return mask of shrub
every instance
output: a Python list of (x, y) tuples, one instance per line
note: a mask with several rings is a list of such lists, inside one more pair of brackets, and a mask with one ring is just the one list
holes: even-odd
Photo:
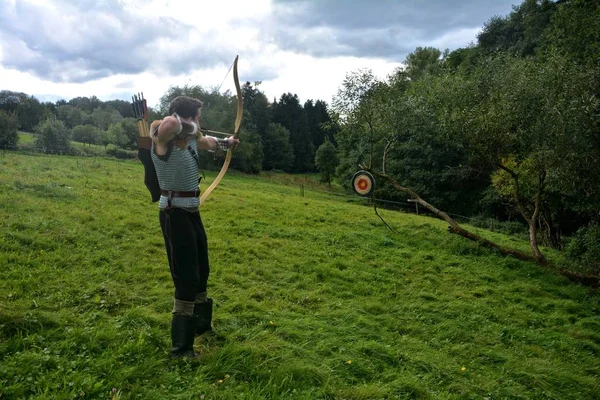
[(13, 149), (16, 147), (18, 141), (17, 120), (15, 116), (4, 111), (0, 110), (0, 148)]
[(137, 151), (133, 151), (116, 148), (111, 148), (106, 151), (106, 155), (115, 157), (119, 159), (133, 159), (137, 158)]
[(583, 269), (593, 271), (596, 273), (600, 273), (600, 225), (593, 225), (581, 228), (580, 228), (572, 238), (566, 248), (565, 253), (567, 259), (576, 263)]

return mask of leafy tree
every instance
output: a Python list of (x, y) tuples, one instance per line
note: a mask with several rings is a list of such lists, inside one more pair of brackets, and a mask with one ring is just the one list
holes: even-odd
[[(343, 125), (341, 132), (336, 138), (338, 142), (342, 139), (340, 144), (344, 145), (346, 141), (349, 143), (349, 152), (353, 147), (361, 154), (368, 154), (370, 166), (372, 163), (372, 148), (376, 140), (373, 125), (374, 127), (376, 105), (371, 101), (373, 92), (378, 82), (371, 70), (359, 70), (347, 74), (333, 101), (333, 107)], [(362, 132), (365, 127), (367, 128), (367, 135)]]
[(20, 129), (25, 131), (32, 132), (37, 124), (42, 120), (44, 113), (44, 108), (42, 104), (36, 98), (32, 96), (26, 96), (20, 100), (21, 102), (17, 110), (17, 116), (19, 124)]
[(547, 31), (550, 25), (552, 17), (556, 10), (557, 5), (554, 1), (546, 0), (525, 0), (520, 6), (513, 6), (513, 11), (506, 17), (495, 16), (486, 23), (483, 30), (478, 34), (478, 45), (486, 53), (504, 52), (521, 57), (534, 55), (540, 48), (544, 48), (547, 43)]
[(528, 224), (532, 250), (536, 258), (543, 263), (544, 257), (538, 249), (537, 228), (544, 222), (543, 215), (544, 208), (548, 207), (547, 197), (549, 192), (579, 195), (585, 193), (577, 183), (589, 185), (585, 188), (597, 204), (598, 194), (598, 171), (596, 159), (600, 161), (596, 143), (598, 99), (591, 93), (589, 70), (578, 67), (561, 56), (553, 55), (543, 64), (537, 61), (507, 57), (500, 57), (490, 60), (479, 69), (471, 87), (477, 100), (470, 108), (463, 111), (456, 120), (461, 122), (460, 131), (466, 134), (465, 148), (479, 161), (492, 162), (510, 179), (503, 185), (495, 185), (499, 188), (510, 184), (511, 199), (519, 213)]
[(459, 48), (449, 53), (444, 59), (442, 63), (442, 67), (449, 70), (467, 74), (471, 73), (478, 62), (480, 55), (480, 49), (473, 45), (466, 48)]
[(258, 89), (260, 82), (255, 83), (254, 87), (248, 82), (243, 85), (242, 89), (245, 113), (244, 120), (244, 125), (247, 129), (250, 127), (262, 136), (265, 133), (270, 122), (270, 115), (269, 102), (264, 93), (260, 92)]
[(14, 115), (7, 112), (3, 110), (0, 110), (0, 149), (14, 149), (18, 142), (18, 138), (17, 119)]
[(133, 110), (130, 102), (122, 100), (111, 100), (103, 102), (104, 107), (109, 109), (113, 109), (119, 112), (120, 115), (124, 118), (134, 118)]
[(249, 131), (244, 131), (243, 133), (244, 139), (236, 149), (233, 154), (232, 164), (236, 169), (248, 173), (257, 174), (262, 170), (263, 156), (263, 147), (260, 135), (257, 133)]
[(333, 144), (327, 139), (323, 143), (318, 149), (316, 153), (315, 162), (318, 170), (321, 176), (322, 182), (327, 182), (330, 187), (331, 185), (331, 180), (335, 173), (336, 168), (339, 162), (337, 155), (337, 151)]
[(44, 112), (44, 107), (34, 96), (30, 96), (24, 93), (8, 91), (0, 91), (0, 110), (2, 110), (14, 114), (17, 119), (19, 129), (31, 132), (38, 123), (42, 120)]
[(294, 161), (293, 172), (305, 172), (314, 170), (314, 147), (311, 143), (308, 130), (306, 114), (300, 104), (298, 96), (288, 93), (282, 95), (278, 103), (273, 104), (273, 122), (277, 123), (285, 127), (290, 132), (290, 141), (294, 154)]
[(108, 130), (104, 131), (100, 131), (99, 143), (104, 146), (106, 151), (109, 144), (113, 144), (116, 142), (116, 138), (114, 130)]
[(126, 147), (129, 143), (129, 139), (122, 124), (119, 122), (114, 122), (108, 127), (107, 132), (107, 137), (113, 140), (112, 143), (119, 147)]
[(600, 6), (597, 0), (570, 0), (566, 1), (557, 2), (556, 12), (552, 17), (552, 25), (548, 33), (548, 40), (551, 46), (556, 48), (559, 53), (563, 54), (566, 58), (578, 63), (585, 64), (592, 68), (596, 68), (600, 55)]
[(335, 129), (326, 129), (329, 127), (335, 127), (332, 124), (332, 119), (329, 113), (327, 104), (319, 99), (314, 104), (312, 100), (307, 100), (304, 105), (304, 109), (307, 116), (307, 125), (309, 132), (309, 138), (314, 147), (317, 148), (328, 138), (330, 141), (335, 142)]
[(107, 130), (111, 124), (122, 122), (123, 118), (120, 113), (116, 110), (112, 108), (95, 108), (90, 115), (91, 120), (94, 126), (101, 130)]
[(102, 105), (102, 101), (95, 96), (90, 97), (79, 97), (73, 98), (67, 102), (67, 104), (77, 108), (87, 113), (91, 113)]
[(44, 149), (47, 151), (52, 151), (67, 152), (71, 150), (70, 141), (71, 131), (61, 120), (51, 119), (47, 119), (36, 127), (35, 131), (37, 135), (36, 142), (36, 146)]
[(336, 136), (340, 160), (337, 172), (343, 186), (350, 189), (350, 178), (356, 172), (358, 165), (364, 163), (369, 166), (380, 165), (385, 169), (386, 147), (389, 143), (390, 131), (384, 120), (384, 109), (382, 105), (387, 101), (387, 97), (383, 95), (390, 88), (383, 82), (378, 81), (370, 70), (359, 70), (349, 73), (346, 77), (333, 102), (333, 108), (340, 118), (343, 125)]
[(294, 162), (294, 155), (290, 140), (290, 132), (280, 124), (270, 123), (263, 137), (263, 151), (264, 155), (263, 162), (263, 170), (272, 170), (274, 169), (281, 170), (288, 172), (293, 168)]
[(93, 122), (88, 115), (84, 111), (77, 107), (70, 105), (59, 105), (57, 108), (57, 112), (58, 118), (64, 123), (67, 128), (71, 129), (78, 125), (83, 125), (88, 124)]
[(123, 146), (125, 148), (135, 149), (137, 147), (137, 143), (136, 138), (139, 134), (137, 123), (136, 119), (132, 118), (126, 118), (121, 121), (122, 127), (127, 140)]
[(408, 54), (405, 60), (406, 68), (406, 72), (409, 78), (413, 81), (419, 79), (426, 74), (436, 74), (440, 70), (441, 62), (441, 56), (442, 54), (440, 50), (432, 47), (417, 47), (415, 51)]
[(21, 101), (22, 96), (27, 96), (23, 93), (21, 93), (5, 90), (0, 90), (0, 110), (4, 111), (4, 112), (16, 114), (18, 108)]
[(100, 135), (98, 129), (92, 125), (86, 124), (88, 125), (81, 125), (75, 126), (72, 130), (72, 139), (78, 142), (90, 144), (97, 144), (100, 140)]

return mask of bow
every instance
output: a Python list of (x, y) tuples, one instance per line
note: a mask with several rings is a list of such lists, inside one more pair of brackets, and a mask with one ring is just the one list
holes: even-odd
[[(237, 97), (237, 113), (233, 135), (233, 137), (237, 139), (239, 134), (239, 130), (241, 125), (243, 113), (243, 102), (241, 88), (239, 82), (237, 66), (238, 64), (238, 56), (236, 56), (233, 66), (233, 74)], [(200, 199), (200, 204), (203, 204), (204, 202), (219, 183), (225, 174), (229, 166), (232, 156), (232, 150), (228, 149), (224, 163), (219, 173), (215, 179), (202, 195)]]

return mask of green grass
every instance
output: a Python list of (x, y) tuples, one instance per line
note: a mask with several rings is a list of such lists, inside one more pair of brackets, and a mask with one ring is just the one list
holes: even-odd
[[(199, 337), (195, 346), (202, 355), (198, 363), (168, 361), (170, 316), (173, 292), (156, 211), (143, 184), (143, 169), (138, 161), (20, 154), (0, 152), (0, 399), (59, 399), (427, 399), (593, 399), (600, 393), (600, 304), (598, 294), (532, 264), (505, 257), (447, 232), (444, 222), (425, 217), (379, 210), (397, 233), (387, 231), (371, 209), (345, 197), (308, 189), (301, 198), (296, 183), (286, 184), (261, 177), (228, 174), (200, 210), (209, 238), (211, 265), (209, 295), (215, 299), (215, 327), (227, 338), (223, 343)], [(482, 230), (484, 235), (527, 250), (527, 242)]]
[(32, 133), (24, 132), (20, 131), (19, 133), (18, 131), (18, 145), (21, 147), (32, 147), (34, 144), (36, 139), (36, 135)]
[[(113, 144), (106, 146), (95, 144), (91, 144), (73, 141), (70, 141), (71, 153), (82, 156), (105, 157), (108, 155), (107, 151), (128, 152), (132, 154), (137, 152), (129, 150), (124, 150)], [(18, 136), (19, 136), (17, 148), (20, 150), (29, 151), (35, 149), (35, 144), (37, 135), (33, 133), (19, 131)]]

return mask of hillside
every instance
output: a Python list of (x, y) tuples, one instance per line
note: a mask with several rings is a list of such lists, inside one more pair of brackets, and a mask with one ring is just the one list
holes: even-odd
[[(386, 230), (372, 210), (344, 197), (308, 190), (302, 198), (297, 187), (260, 178), (229, 173), (201, 209), (209, 240), (211, 263), (209, 295), (215, 299), (215, 327), (227, 338), (222, 343), (204, 338), (195, 340), (202, 357), (198, 364), (168, 361), (169, 329), (173, 291), (156, 212), (142, 183), (142, 165), (136, 161), (0, 153), (0, 398), (111, 399), (464, 399), (469, 398), (592, 399), (600, 392), (600, 303), (598, 294), (532, 264), (501, 256), (446, 231), (446, 224), (435, 219), (390, 211), (380, 211), (396, 233)], [(526, 251), (528, 244), (499, 234), (481, 233)]]

